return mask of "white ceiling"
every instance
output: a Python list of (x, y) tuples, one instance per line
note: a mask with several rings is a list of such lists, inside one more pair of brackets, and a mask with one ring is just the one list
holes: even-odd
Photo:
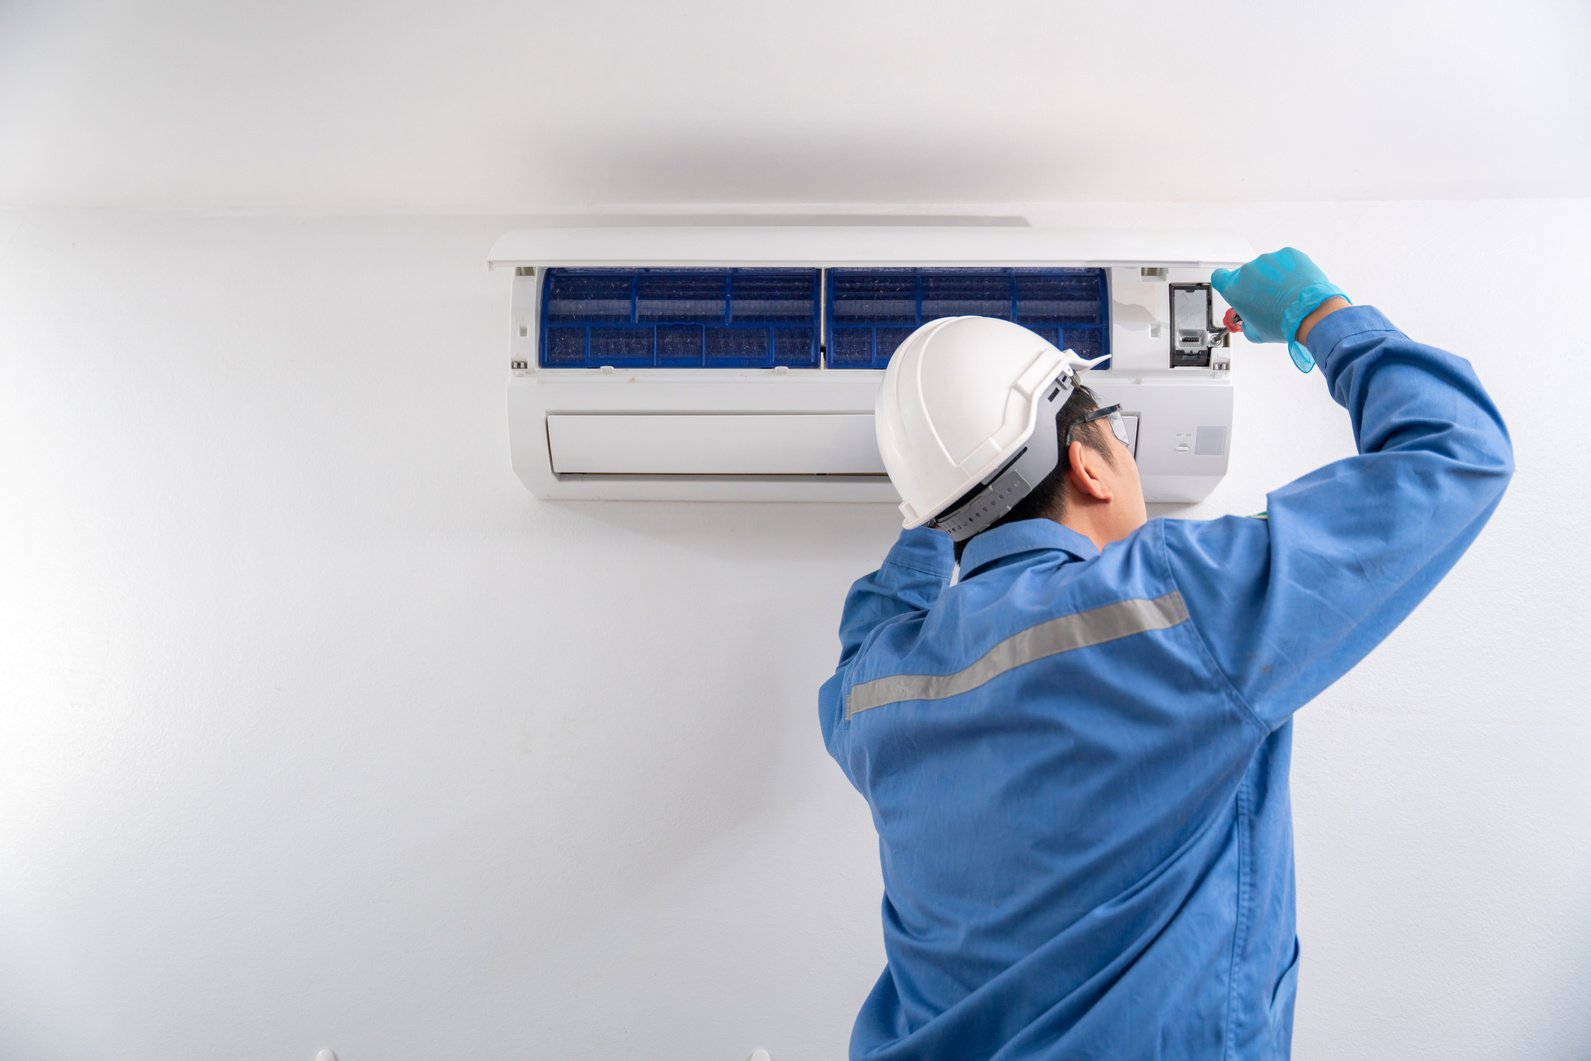
[(0, 0), (0, 204), (179, 208), (557, 210), (592, 204), (956, 204), (1114, 200), (1412, 199), (1591, 195), (1591, 7), (1582, 0), (1520, 0), (1505, 6), (1388, 0), (1318, 4), (811, 0), (805, 4), (495, 0), (458, 6), (397, 0), (334, 0), (297, 4), (165, 0)]

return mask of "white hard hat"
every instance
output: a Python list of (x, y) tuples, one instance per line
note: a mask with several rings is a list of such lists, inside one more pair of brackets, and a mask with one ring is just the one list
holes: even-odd
[(886, 471), (903, 500), (900, 507), (906, 529), (930, 523), (961, 541), (988, 527), (1015, 506), (1055, 468), (1059, 457), (1054, 418), (1074, 390), (1076, 370), (1096, 364), (1061, 349), (1019, 324), (995, 318), (964, 316), (937, 319), (921, 326), (903, 341), (888, 363), (875, 405), (876, 438)]

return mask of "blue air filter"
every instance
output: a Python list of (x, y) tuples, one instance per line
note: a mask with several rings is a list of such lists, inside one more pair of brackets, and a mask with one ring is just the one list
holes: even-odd
[(542, 283), (539, 364), (544, 367), (635, 367), (818, 368), (819, 314), (819, 272), (815, 269), (696, 268), (682, 269), (548, 268)]
[[(1085, 359), (1109, 354), (1108, 292), (1103, 268), (835, 268), (827, 271), (827, 367), (836, 368), (883, 369), (899, 344), (922, 323), (945, 316), (980, 315), (1015, 321), (1063, 349), (1070, 347)], [(1109, 368), (1108, 359), (1095, 370)]]

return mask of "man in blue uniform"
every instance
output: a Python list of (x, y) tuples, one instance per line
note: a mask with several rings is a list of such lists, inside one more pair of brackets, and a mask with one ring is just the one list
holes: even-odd
[(1498, 502), (1513, 469), (1508, 433), (1466, 361), (1408, 339), (1374, 308), (1350, 305), (1307, 257), (1289, 248), (1212, 277), (1254, 341), (1286, 341), (1302, 368), (1317, 360), (1333, 398), (1348, 410), (1359, 452), (1270, 493), (1266, 517), (1147, 521), (1136, 469), (1115, 412), (1099, 409), (1064, 354), (1009, 322), (957, 317), (925, 324), (894, 355), (878, 398), (879, 443), (908, 519), (880, 569), (855, 582), (843, 606), (840, 665), (819, 693), (825, 745), (869, 805), (880, 838), (886, 966), (853, 1027), (851, 1057), (873, 1060), (958, 1058), (1280, 1058), (1288, 1056), (1298, 961), (1288, 780), (1292, 714), (1357, 663), (1419, 603), (1471, 543)]

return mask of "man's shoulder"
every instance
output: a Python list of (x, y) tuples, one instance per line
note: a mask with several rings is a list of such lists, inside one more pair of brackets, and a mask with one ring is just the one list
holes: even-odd
[(1050, 619), (1133, 600), (1160, 598), (1176, 589), (1165, 555), (1162, 520), (1152, 520), (1124, 539), (1109, 544), (1095, 555), (1080, 558), (1055, 550), (1043, 550), (1012, 559), (1002, 566), (957, 584), (935, 605), (935, 611), (957, 624), (980, 618), (1007, 634)]

